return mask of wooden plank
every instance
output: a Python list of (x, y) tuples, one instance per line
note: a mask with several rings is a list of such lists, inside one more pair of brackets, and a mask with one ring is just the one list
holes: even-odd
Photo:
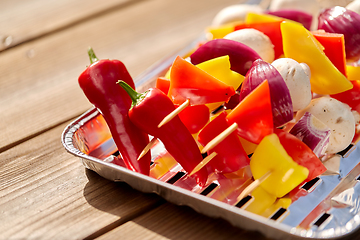
[(139, 1), (121, 0), (105, 0), (101, 1), (93, 0), (65, 0), (59, 1), (37, 0), (1, 0), (0, 5), (0, 51), (7, 49), (28, 40), (33, 39), (76, 23), (83, 21), (92, 16), (103, 13), (109, 10), (138, 2)]
[(239, 1), (232, 0), (216, 1), (218, 0), (198, 1), (187, 0), (181, 1), (154, 0), (142, 2), (95, 18), (47, 36), (0, 53), (0, 111), (2, 115), (0, 122), (2, 133), (0, 140), (0, 152), (5, 150), (36, 134), (74, 117), (87, 110), (90, 106), (77, 84), (77, 78), (88, 63), (86, 50), (90, 45), (94, 48), (99, 58), (112, 58), (121, 59), (134, 77), (155, 62), (182, 47), (198, 36), (221, 8)]
[(236, 239), (249, 240), (253, 239), (266, 240), (271, 240), (256, 232), (246, 231), (232, 226), (224, 220), (220, 219), (213, 219), (200, 214), (188, 207), (182, 206), (177, 206), (167, 203), (157, 208), (142, 215), (137, 218), (122, 225), (96, 239), (98, 240), (115, 239), (121, 237), (122, 240), (133, 239), (155, 239), (159, 240), (164, 239), (185, 239), (189, 240), (208, 239)]
[(56, 128), (0, 154), (0, 239), (54, 239), (83, 239), (95, 233), (100, 234), (133, 218), (140, 214), (161, 204), (163, 200), (156, 195), (140, 193), (124, 183), (117, 183), (106, 180), (90, 170), (86, 170), (79, 159), (66, 152), (58, 139), (65, 125), (61, 125)]

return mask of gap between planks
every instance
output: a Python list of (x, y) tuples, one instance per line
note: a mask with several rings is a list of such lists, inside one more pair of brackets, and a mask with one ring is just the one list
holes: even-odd
[(64, 120), (48, 127), (32, 134), (16, 141), (2, 147), (0, 147), (0, 154), (18, 145), (34, 138), (49, 131), (66, 123), (70, 121), (74, 121), (75, 119), (79, 117), (79, 114), (74, 115), (76, 116), (72, 116), (67, 119)]
[(46, 32), (41, 33), (37, 35), (26, 37), (22, 40), (18, 42), (13, 43), (6, 47), (2, 48), (0, 48), (0, 53), (18, 46), (29, 42), (35, 41), (43, 37), (48, 36), (67, 29), (68, 28), (81, 24), (91, 19), (98, 18), (110, 13), (132, 6), (145, 1), (146, 0), (129, 0), (131, 1), (122, 2), (119, 4), (109, 7), (98, 12), (94, 12), (94, 13), (73, 21), (57, 27), (52, 30), (50, 30)]
[(0, 173), (2, 183), (0, 187), (0, 211), (5, 218), (0, 223), (1, 236), (8, 239), (11, 235), (13, 239), (32, 238), (37, 238), (41, 237), (47, 239), (53, 237), (66, 239), (71, 238), (82, 239), (103, 228), (107, 229), (109, 225), (113, 226), (118, 219), (131, 219), (135, 216), (140, 216), (164, 201), (155, 194), (143, 194), (135, 190), (125, 183), (117, 183), (107, 180), (91, 170), (86, 170), (77, 157), (73, 156), (65, 151), (61, 145), (58, 137), (66, 124), (63, 124), (4, 153), (0, 154), (2, 174)]

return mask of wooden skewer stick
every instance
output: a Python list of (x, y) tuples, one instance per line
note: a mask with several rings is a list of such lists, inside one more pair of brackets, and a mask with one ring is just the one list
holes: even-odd
[(159, 123), (158, 128), (159, 128), (168, 122), (172, 119), (188, 106), (189, 106), (190, 102), (190, 101), (188, 98), (187, 100), (173, 111), (169, 114)]
[(190, 176), (197, 172), (198, 171), (203, 167), (218, 154), (216, 152), (212, 152), (212, 153), (203, 159), (193, 170), (189, 175)]
[(234, 123), (226, 129), (221, 133), (213, 139), (203, 148), (201, 152), (204, 153), (205, 153), (210, 150), (218, 144), (233, 132), (238, 128), (238, 124), (236, 123)]
[(268, 172), (263, 175), (263, 176), (258, 179), (257, 179), (245, 188), (239, 196), (238, 195), (237, 202), (239, 202), (240, 201), (249, 194), (255, 189), (264, 181), (271, 175), (272, 171), (268, 171)]
[(145, 147), (137, 159), (138, 161), (153, 147), (157, 140), (158, 139), (154, 137)]

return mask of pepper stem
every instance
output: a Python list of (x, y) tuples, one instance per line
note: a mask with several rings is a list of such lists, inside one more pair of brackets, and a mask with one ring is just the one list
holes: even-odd
[(93, 64), (93, 63), (98, 61), (99, 60), (96, 56), (92, 48), (90, 47), (88, 50), (88, 55), (90, 59), (90, 63)]
[(142, 101), (146, 94), (146, 92), (144, 93), (139, 93), (137, 92), (130, 86), (125, 82), (121, 80), (120, 80), (116, 83), (118, 84), (127, 92), (130, 97), (132, 101), (132, 105), (131, 108), (137, 104)]

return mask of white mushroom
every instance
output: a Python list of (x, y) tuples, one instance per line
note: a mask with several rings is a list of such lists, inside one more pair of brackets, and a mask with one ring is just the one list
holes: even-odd
[(218, 13), (213, 20), (212, 25), (213, 26), (219, 26), (230, 23), (237, 22), (244, 22), (247, 13), (252, 12), (259, 13), (263, 12), (263, 10), (260, 6), (256, 5), (248, 4), (236, 4), (238, 5), (233, 5), (226, 7), (220, 11)]
[(301, 66), (305, 72), (309, 79), (311, 79), (311, 74), (310, 67), (305, 63), (300, 63)]
[(272, 64), (278, 71), (283, 78), (289, 90), (292, 101), (293, 107), (294, 112), (301, 110), (308, 106), (312, 98), (310, 80), (310, 70), (308, 66), (304, 63), (299, 64), (298, 62), (292, 59), (288, 58), (280, 58), (275, 60)]
[(349, 106), (335, 99), (328, 96), (317, 98), (312, 100), (308, 107), (302, 110), (297, 113), (295, 119), (297, 120), (301, 118), (305, 112), (309, 112), (321, 121), (331, 129), (331, 133), (326, 153), (330, 154), (339, 152), (345, 149), (352, 142), (355, 132), (355, 121), (354, 116)]
[(261, 58), (265, 61), (270, 63), (274, 60), (275, 56), (274, 50), (274, 46), (268, 36), (263, 33), (262, 32), (255, 29), (250, 28), (246, 28), (244, 29), (238, 30), (231, 33), (225, 36), (224, 39), (228, 39), (236, 41), (244, 44), (248, 46), (258, 53)]
[(359, 14), (360, 14), (360, 0), (355, 0), (351, 2), (346, 6), (346, 8)]

